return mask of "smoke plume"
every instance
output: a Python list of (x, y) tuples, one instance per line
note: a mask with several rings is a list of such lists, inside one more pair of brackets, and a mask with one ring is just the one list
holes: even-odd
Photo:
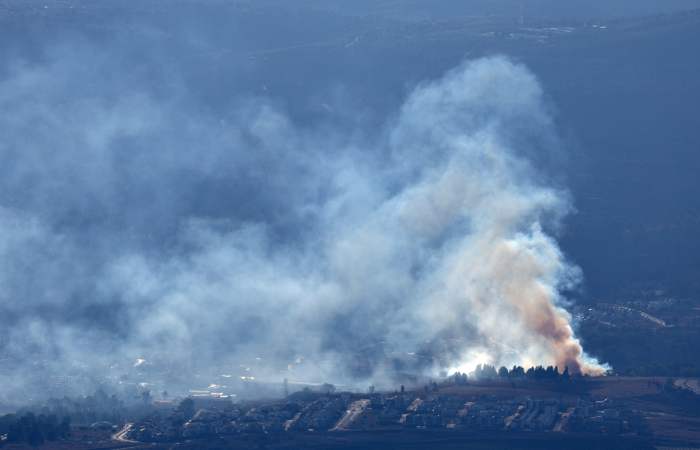
[[(87, 370), (98, 383), (127, 361), (157, 359), (182, 374), (205, 369), (233, 372), (246, 365), (267, 376), (352, 382), (391, 380), (399, 371), (435, 374), (443, 370), (467, 370), (477, 362), (504, 365), (552, 364), (578, 372), (599, 374), (602, 367), (584, 353), (575, 335), (562, 293), (575, 288), (582, 274), (564, 257), (553, 236), (571, 205), (566, 191), (555, 187), (538, 162), (547, 151), (559, 151), (554, 127), (538, 81), (526, 68), (500, 56), (466, 62), (437, 80), (418, 85), (378, 134), (351, 127), (299, 125), (270, 99), (233, 94), (225, 113), (208, 111), (203, 100), (189, 94), (187, 81), (167, 72), (167, 83), (155, 84), (152, 72), (127, 80), (109, 76), (127, 55), (105, 57), (87, 44), (78, 51), (71, 47), (55, 47), (38, 62), (17, 61), (0, 79), (0, 159), (0, 311), (4, 318), (0, 336), (2, 402), (29, 385), (35, 375), (45, 380)], [(85, 69), (86, 52), (93, 62)]]

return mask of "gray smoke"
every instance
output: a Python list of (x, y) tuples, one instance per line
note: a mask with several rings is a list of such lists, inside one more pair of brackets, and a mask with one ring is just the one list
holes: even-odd
[(114, 76), (115, 58), (93, 53), (86, 69), (84, 53), (95, 48), (56, 47), (41, 62), (17, 62), (0, 78), (0, 241), (0, 352), (3, 356), (1, 400), (29, 386), (32, 375), (57, 375), (83, 370), (100, 379), (116, 362), (160, 359), (184, 373), (201, 367), (232, 368), (255, 360), (260, 373), (275, 377), (356, 382), (390, 380), (398, 370), (430, 374), (445, 370), (468, 370), (477, 363), (568, 366), (573, 372), (600, 373), (603, 367), (585, 354), (574, 334), (562, 292), (575, 288), (582, 274), (563, 255), (552, 234), (571, 207), (566, 191), (553, 187), (545, 172), (532, 166), (539, 156), (559, 145), (538, 81), (526, 68), (501, 57), (466, 62), (439, 79), (416, 87), (378, 136), (355, 128), (300, 126), (270, 99), (237, 95), (224, 115), (210, 111), (187, 96), (187, 83), (170, 73), (167, 89)]

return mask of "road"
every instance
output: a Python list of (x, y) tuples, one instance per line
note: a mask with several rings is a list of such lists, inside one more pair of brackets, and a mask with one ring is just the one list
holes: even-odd
[(138, 441), (130, 440), (127, 436), (129, 432), (133, 426), (133, 423), (126, 423), (123, 428), (116, 433), (112, 436), (112, 440), (117, 441), (123, 443), (128, 443), (133, 444), (138, 443)]
[(370, 405), (370, 400), (366, 399), (362, 399), (352, 403), (349, 408), (346, 412), (344, 416), (339, 420), (335, 426), (331, 431), (338, 431), (347, 430), (353, 427), (356, 421), (358, 421), (365, 411)]

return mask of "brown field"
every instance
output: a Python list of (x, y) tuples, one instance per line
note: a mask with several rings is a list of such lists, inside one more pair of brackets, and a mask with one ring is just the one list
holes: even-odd
[(673, 393), (664, 392), (663, 387), (668, 378), (660, 377), (602, 377), (581, 380), (573, 386), (544, 382), (519, 382), (513, 383), (497, 381), (461, 386), (452, 386), (441, 388), (440, 393), (469, 397), (490, 396), (498, 398), (514, 398), (528, 396), (543, 398), (549, 397), (574, 402), (581, 396), (596, 400), (608, 399), (629, 408), (641, 411), (656, 442), (682, 447), (700, 447), (700, 396), (690, 390)]
[(453, 385), (440, 388), (440, 393), (467, 397), (492, 396), (498, 398), (515, 398), (525, 396), (538, 397), (577, 398), (581, 396), (588, 396), (595, 400), (602, 400), (606, 398), (614, 400), (622, 400), (657, 394), (661, 391), (666, 378), (652, 377), (601, 377), (599, 378), (587, 378), (567, 384), (545, 381), (490, 381), (459, 386)]

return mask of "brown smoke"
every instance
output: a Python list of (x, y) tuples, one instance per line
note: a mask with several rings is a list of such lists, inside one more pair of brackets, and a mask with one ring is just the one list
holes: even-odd
[(401, 217), (418, 239), (429, 240), (454, 230), (455, 223), (461, 223), (463, 232), (440, 250), (440, 263), (427, 281), (423, 291), (429, 293), (421, 313), (433, 323), (437, 331), (452, 335), (459, 329), (475, 329), (481, 340), (465, 349), (465, 353), (487, 355), (492, 364), (555, 365), (561, 370), (568, 366), (570, 373), (603, 374), (605, 368), (586, 355), (573, 331), (570, 314), (563, 308), (559, 292), (564, 288), (575, 285), (580, 277), (579, 270), (567, 262), (554, 239), (543, 230), (544, 218), (555, 221), (570, 209), (566, 193), (539, 183), (536, 172), (518, 152), (521, 140), (503, 137), (512, 135), (511, 119), (522, 130), (524, 121), (529, 121), (530, 133), (546, 134), (552, 124), (542, 105), (542, 91), (536, 79), (525, 69), (499, 57), (469, 63), (437, 82), (423, 86), (414, 93), (407, 103), (395, 134), (403, 138), (397, 140), (408, 149), (423, 145), (443, 151), (447, 159), (400, 195)]

